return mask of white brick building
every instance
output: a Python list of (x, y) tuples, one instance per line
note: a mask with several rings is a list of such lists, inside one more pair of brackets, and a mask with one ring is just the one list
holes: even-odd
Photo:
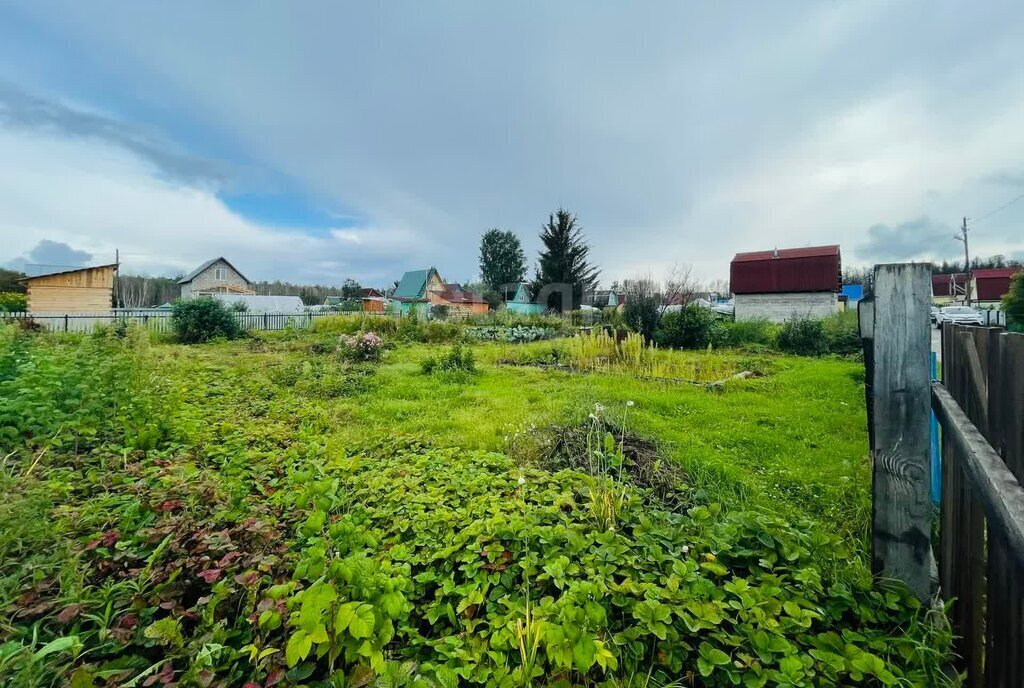
[(760, 319), (781, 322), (800, 317), (822, 318), (838, 312), (837, 292), (841, 289), (841, 259), (838, 245), (787, 249), (736, 254), (731, 264), (730, 287), (734, 295), (735, 319), (739, 321)]

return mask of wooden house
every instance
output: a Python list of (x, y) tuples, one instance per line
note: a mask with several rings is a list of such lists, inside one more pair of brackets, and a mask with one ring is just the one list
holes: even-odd
[(383, 313), (385, 310), (385, 296), (382, 291), (372, 288), (363, 288), (360, 293), (360, 301), (363, 312), (378, 313)]
[(506, 310), (513, 313), (528, 314), (538, 314), (543, 313), (545, 309), (543, 305), (534, 302), (530, 296), (530, 284), (525, 282), (520, 282), (512, 287), (505, 289), (503, 294)]
[(431, 306), (448, 306), (450, 315), (458, 317), (474, 314), (487, 314), (488, 304), (481, 296), (473, 292), (449, 289), (455, 284), (446, 284), (434, 267), (423, 270), (410, 271), (405, 273), (392, 295), (391, 308), (393, 312), (405, 315), (413, 312), (422, 317), (429, 317)]
[(21, 279), (26, 286), (28, 311), (32, 313), (62, 313), (107, 312), (113, 308), (113, 293), (115, 277), (118, 265), (114, 264), (86, 267), (71, 267), (52, 270)]
[(179, 280), (181, 298), (187, 298), (195, 296), (206, 296), (214, 294), (229, 294), (252, 295), (256, 293), (251, 289), (251, 282), (224, 257), (218, 257), (207, 261)]

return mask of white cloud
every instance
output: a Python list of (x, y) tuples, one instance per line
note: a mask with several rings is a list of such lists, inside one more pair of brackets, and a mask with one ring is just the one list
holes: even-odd
[(0, 223), (4, 252), (10, 258), (27, 253), (42, 240), (56, 240), (92, 254), (95, 260), (113, 259), (115, 249), (120, 249), (126, 271), (154, 272), (177, 269), (186, 271), (210, 257), (225, 254), (253, 279), (287, 279), (337, 283), (349, 275), (384, 284), (392, 280), (391, 271), (365, 272), (365, 265), (379, 266), (405, 258), (405, 232), (366, 228), (338, 230), (318, 236), (258, 226), (229, 211), (211, 192), (158, 179), (148, 161), (101, 141), (82, 140), (0, 129), (0, 207), (4, 208)]

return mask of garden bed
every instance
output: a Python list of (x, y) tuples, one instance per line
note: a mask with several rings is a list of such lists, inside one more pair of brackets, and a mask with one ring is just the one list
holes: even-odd
[[(350, 362), (319, 335), (284, 334), (250, 342), (150, 347), (136, 332), (92, 337), (33, 336), (0, 330), (0, 487), (6, 496), (0, 508), (0, 683), (23, 686), (185, 685), (360, 685), (392, 675), (392, 685), (624, 685), (637, 676), (694, 685), (938, 685), (949, 638), (904, 591), (872, 580), (857, 532), (867, 521), (862, 390), (848, 362), (771, 358), (771, 376), (747, 381), (725, 396), (596, 371), (583, 377), (495, 364), (507, 345), (474, 345), (478, 371), (454, 381), (424, 370), (423, 360), (443, 356), (449, 347), (392, 340), (381, 361)], [(709, 355), (663, 353), (682, 366)], [(750, 357), (723, 352), (720, 359), (736, 365)]]

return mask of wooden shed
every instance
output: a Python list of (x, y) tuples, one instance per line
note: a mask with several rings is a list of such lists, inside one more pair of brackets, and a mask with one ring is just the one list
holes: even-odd
[(28, 311), (35, 313), (57, 313), (100, 312), (111, 311), (113, 304), (114, 280), (118, 265), (115, 263), (98, 266), (59, 269), (24, 278), (20, 281), (26, 284)]

